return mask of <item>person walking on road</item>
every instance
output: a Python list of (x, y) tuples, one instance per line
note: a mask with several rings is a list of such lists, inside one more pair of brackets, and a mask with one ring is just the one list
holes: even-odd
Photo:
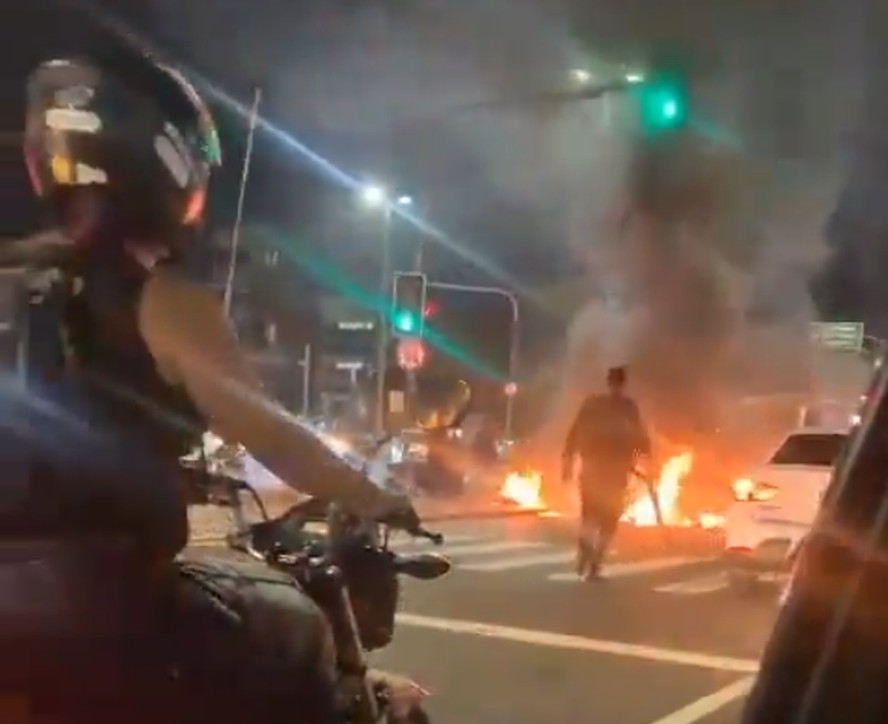
[(573, 480), (575, 458), (579, 456), (581, 463), (579, 479), (581, 511), (578, 544), (577, 573), (584, 580), (600, 579), (602, 562), (617, 528), (623, 509), (630, 474), (639, 456), (648, 456), (650, 452), (649, 438), (637, 405), (625, 392), (627, 373), (625, 366), (608, 369), (607, 378), (607, 392), (589, 396), (583, 403), (568, 433), (563, 453), (563, 480)]

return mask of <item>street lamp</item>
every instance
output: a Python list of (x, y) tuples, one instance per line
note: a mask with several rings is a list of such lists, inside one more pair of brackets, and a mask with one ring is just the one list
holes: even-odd
[(375, 421), (375, 431), (381, 438), (385, 433), (385, 373), (387, 366), (387, 356), (389, 313), (391, 309), (391, 251), (390, 247), (391, 225), (391, 213), (394, 205), (405, 207), (414, 203), (409, 195), (401, 195), (396, 198), (393, 204), (385, 187), (377, 184), (368, 184), (361, 189), (360, 196), (364, 205), (369, 208), (382, 210), (381, 267), (379, 285), (380, 309), (377, 336), (377, 379)]
[(372, 208), (377, 208), (387, 204), (388, 196), (386, 189), (384, 187), (374, 184), (370, 184), (361, 189), (361, 199), (366, 206)]
[(570, 74), (571, 78), (576, 82), (584, 85), (590, 82), (592, 78), (592, 76), (590, 72), (584, 69), (578, 68), (570, 70)]

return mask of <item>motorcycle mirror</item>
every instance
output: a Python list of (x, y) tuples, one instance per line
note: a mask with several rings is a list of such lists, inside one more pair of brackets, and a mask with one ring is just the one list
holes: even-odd
[(396, 561), (396, 568), (397, 572), (416, 579), (425, 580), (433, 580), (444, 576), (451, 570), (452, 564), (446, 557), (436, 553), (425, 553), (416, 555), (399, 557)]

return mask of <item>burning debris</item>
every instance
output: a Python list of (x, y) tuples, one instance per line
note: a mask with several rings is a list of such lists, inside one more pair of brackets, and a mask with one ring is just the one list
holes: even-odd
[[(655, 481), (646, 481), (636, 476), (630, 486), (629, 501), (620, 521), (641, 527), (647, 527), (659, 525), (687, 527), (696, 526), (708, 529), (722, 527), (724, 520), (723, 516), (714, 512), (705, 512), (690, 516), (683, 512), (680, 503), (682, 487), (693, 467), (694, 458), (692, 452), (686, 451), (669, 458), (662, 467)], [(538, 470), (514, 471), (508, 474), (499, 492), (500, 497), (526, 509), (550, 513), (543, 494), (543, 477)]]
[(504, 499), (511, 501), (523, 508), (532, 509), (545, 509), (545, 504), (542, 495), (543, 479), (539, 471), (531, 470), (523, 472), (512, 472), (508, 474), (500, 490), (500, 496)]

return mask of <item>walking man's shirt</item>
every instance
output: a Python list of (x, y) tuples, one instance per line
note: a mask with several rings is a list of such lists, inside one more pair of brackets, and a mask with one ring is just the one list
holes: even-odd
[(649, 455), (650, 447), (649, 439), (636, 402), (624, 394), (626, 374), (624, 367), (608, 371), (608, 392), (588, 397), (582, 405), (568, 433), (563, 453), (564, 479), (571, 479), (575, 457), (581, 459), (580, 486), (581, 527), (578, 544), (578, 574), (585, 579), (598, 578), (602, 562), (615, 532), (622, 513), (629, 476), (639, 455)]

